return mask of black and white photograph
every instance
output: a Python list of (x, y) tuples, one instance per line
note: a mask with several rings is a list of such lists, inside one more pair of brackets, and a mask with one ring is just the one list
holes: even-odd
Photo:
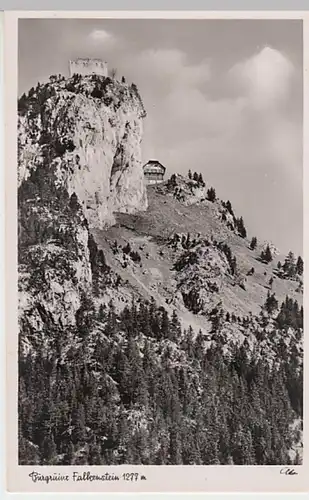
[(303, 462), (303, 291), (304, 287), (303, 220), (303, 21), (299, 19), (199, 19), (25, 18), (18, 21), (17, 171), (18, 185), (18, 464), (40, 470), (39, 466), (88, 466), (143, 466), (276, 466), (292, 475)]

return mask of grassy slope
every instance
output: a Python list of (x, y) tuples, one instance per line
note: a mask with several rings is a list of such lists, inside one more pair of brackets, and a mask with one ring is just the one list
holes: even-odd
[[(302, 295), (296, 291), (297, 283), (293, 281), (276, 278), (273, 272), (279, 259), (283, 260), (281, 255), (268, 265), (262, 263), (257, 260), (261, 250), (259, 245), (255, 251), (249, 250), (249, 241), (238, 236), (228, 229), (218, 216), (218, 204), (205, 201), (201, 204), (188, 206), (165, 193), (163, 187), (148, 187), (148, 197), (149, 207), (147, 211), (136, 215), (122, 214), (117, 214), (117, 225), (105, 231), (96, 231), (95, 235), (98, 245), (103, 248), (109, 265), (140, 294), (148, 299), (152, 296), (169, 310), (166, 300), (173, 297), (175, 289), (175, 272), (172, 267), (175, 256), (174, 252), (166, 246), (164, 240), (175, 233), (189, 233), (193, 236), (199, 233), (203, 236), (212, 236), (218, 241), (224, 240), (230, 247), (237, 260), (238, 268), (243, 276), (254, 266), (255, 274), (247, 277), (246, 290), (226, 282), (218, 297), (222, 300), (224, 309), (239, 315), (258, 314), (262, 305), (265, 301), (269, 287), (268, 283), (271, 276), (275, 277), (272, 289), (280, 303), (284, 300), (286, 295), (297, 299), (300, 305), (302, 301)], [(116, 239), (120, 245), (125, 245), (129, 241), (132, 248), (140, 253), (142, 260), (142, 266), (129, 262), (128, 267), (124, 269), (118, 259), (111, 250), (110, 246)], [(176, 300), (172, 307), (177, 307), (183, 324), (191, 324), (199, 328), (205, 326), (205, 318), (194, 316), (186, 310), (181, 302)]]

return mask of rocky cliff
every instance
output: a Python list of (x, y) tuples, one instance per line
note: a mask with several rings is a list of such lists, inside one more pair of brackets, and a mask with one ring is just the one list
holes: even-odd
[[(38, 85), (36, 89), (31, 89), (28, 96), (22, 96), (19, 102), (18, 171), (19, 184), (28, 179), (31, 172), (44, 164), (46, 169), (54, 168), (56, 185), (65, 187), (69, 194), (76, 193), (90, 225), (96, 227), (103, 227), (113, 222), (113, 211), (130, 212), (147, 209), (147, 198), (143, 180), (141, 157), (142, 121), (145, 113), (141, 99), (135, 86), (125, 84), (98, 75), (84, 76), (75, 75), (69, 79), (52, 77), (47, 85)], [(49, 161), (43, 163), (48, 149)]]
[(89, 227), (105, 227), (114, 222), (113, 211), (128, 212), (147, 209), (147, 200), (141, 164), (142, 119), (145, 115), (141, 99), (135, 86), (131, 86), (98, 76), (82, 77), (75, 75), (67, 81), (61, 77), (51, 77), (50, 82), (31, 90), (19, 100), (18, 145), (18, 171), (19, 191), (18, 195), (19, 221), (19, 312), (21, 328), (21, 339), (34, 342), (40, 338), (49, 339), (51, 330), (74, 328), (78, 312), (83, 306), (83, 297), (91, 296), (94, 285), (104, 287), (107, 271), (102, 253), (97, 255), (95, 244), (91, 239)]
[(23, 348), (32, 347), (49, 340), (53, 344), (55, 336), (67, 334), (67, 330), (76, 325), (76, 315), (81, 306), (83, 295), (91, 294), (92, 282), (92, 273), (89, 248), (89, 234), (87, 222), (80, 206), (71, 204), (69, 197), (61, 193), (63, 202), (53, 205), (36, 194), (32, 199), (25, 193), (24, 185), (19, 194), (19, 278), (18, 282), (19, 300), (20, 340)]

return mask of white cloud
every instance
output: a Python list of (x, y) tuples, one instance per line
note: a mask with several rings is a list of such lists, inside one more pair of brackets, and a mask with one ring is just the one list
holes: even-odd
[[(294, 201), (301, 196), (301, 123), (290, 117), (287, 105), (290, 101), (290, 87), (293, 83), (294, 67), (286, 57), (275, 49), (266, 48), (244, 61), (240, 61), (230, 70), (217, 74), (209, 61), (194, 62), (186, 57), (185, 53), (175, 49), (146, 50), (128, 57), (126, 53), (118, 64), (121, 72), (138, 85), (148, 114), (145, 123), (145, 132), (142, 144), (143, 158), (146, 162), (151, 157), (156, 157), (166, 165), (169, 174), (174, 171), (185, 173), (189, 168), (202, 172), (205, 180), (215, 186), (220, 196), (232, 199), (238, 212), (245, 215), (249, 229), (266, 238), (264, 225), (267, 218), (271, 238), (275, 233), (279, 239), (281, 234), (277, 218), (269, 219), (276, 206), (280, 207), (287, 223), (290, 219), (283, 207), (289, 207), (285, 200), (290, 188), (294, 190)], [(210, 90), (216, 88), (216, 83), (220, 84), (221, 96), (213, 97)], [(236, 84), (238, 92), (231, 97), (223, 95), (231, 95), (231, 86)], [(262, 208), (257, 213), (256, 206), (263, 196)]]
[[(143, 51), (123, 60), (120, 65), (122, 73), (129, 76), (139, 87), (148, 115), (145, 125), (144, 155), (146, 159), (148, 154), (153, 157), (162, 154), (162, 149), (182, 148), (184, 142), (190, 141), (192, 137), (204, 137), (208, 134), (216, 133), (217, 128), (221, 128), (221, 123), (217, 118), (220, 113), (218, 106), (211, 103), (206, 97), (203, 90), (211, 78), (211, 69), (209, 61), (202, 61), (195, 64), (189, 62), (186, 53), (176, 49), (165, 49), (155, 50), (151, 49)], [(226, 113), (230, 117), (230, 109)], [(227, 103), (228, 109), (232, 103)]]
[[(156, 150), (158, 155), (165, 147), (170, 151), (174, 149), (180, 152), (186, 149), (186, 153), (194, 148), (198, 141), (200, 156), (204, 157), (209, 137), (221, 137), (222, 139), (234, 134), (242, 120), (243, 99), (221, 99), (217, 101), (212, 100), (206, 93), (207, 85), (211, 79), (216, 77), (212, 74), (210, 61), (202, 61), (191, 65), (183, 51), (175, 50), (147, 50), (138, 55), (133, 65), (138, 69), (138, 80), (146, 107), (149, 111), (148, 120), (152, 135), (145, 145), (146, 156), (149, 143), (152, 151)], [(184, 162), (183, 166), (178, 162), (178, 169), (184, 171), (187, 167)]]
[[(205, 158), (208, 154), (211, 143), (211, 157), (223, 158), (222, 148), (230, 151), (230, 168), (239, 163), (239, 157), (246, 157), (247, 168), (256, 168), (256, 162), (252, 160), (252, 155), (260, 158), (261, 168), (266, 165), (276, 165), (290, 176), (293, 162), (299, 164), (301, 145), (301, 133), (299, 125), (291, 121), (285, 111), (284, 102), (288, 100), (290, 87), (294, 73), (294, 67), (287, 57), (275, 49), (265, 47), (258, 53), (243, 61), (238, 62), (220, 78), (225, 78), (227, 90), (231, 84), (231, 78), (239, 87), (238, 97), (213, 99), (207, 92), (209, 81), (214, 86), (218, 75), (213, 72), (209, 61), (202, 61), (194, 64), (188, 61), (185, 53), (175, 49), (146, 50), (123, 61), (121, 69), (125, 75), (129, 71), (140, 89), (148, 114), (144, 146), (145, 160), (150, 149), (151, 156), (164, 154), (164, 150), (171, 152), (174, 148), (177, 153), (177, 157), (189, 160), (189, 156)], [(177, 164), (177, 169), (186, 170), (185, 161)], [(226, 169), (225, 163), (215, 160), (216, 164)]]
[(285, 105), (289, 102), (292, 85), (296, 70), (290, 60), (281, 52), (269, 47), (265, 47), (249, 58), (234, 65), (229, 73), (233, 81), (238, 85), (246, 103), (244, 110), (244, 121), (247, 125), (247, 130), (243, 130), (243, 134), (248, 136), (257, 154), (262, 155), (261, 166), (270, 163), (275, 167), (277, 171), (294, 181), (299, 176), (301, 161), (301, 144), (302, 138), (301, 125), (291, 118), (287, 112)]
[(103, 44), (114, 45), (116, 42), (116, 38), (110, 33), (105, 30), (101, 29), (96, 29), (98, 30), (93, 30), (89, 35), (89, 37), (94, 43), (99, 44)]
[(266, 47), (258, 53), (246, 60), (238, 63), (231, 69), (231, 74), (246, 93), (252, 106), (257, 109), (263, 110), (277, 106), (283, 100), (288, 97), (292, 77), (294, 73), (294, 68), (290, 60), (283, 54), (279, 51), (269, 47)]
[(195, 65), (189, 64), (185, 53), (179, 50), (173, 49), (162, 49), (160, 50), (148, 50), (144, 51), (137, 56), (136, 65), (141, 67), (148, 75), (164, 84), (172, 82), (177, 87), (182, 86), (196, 86), (205, 83), (210, 79), (211, 73), (210, 66), (208, 61), (203, 61)]

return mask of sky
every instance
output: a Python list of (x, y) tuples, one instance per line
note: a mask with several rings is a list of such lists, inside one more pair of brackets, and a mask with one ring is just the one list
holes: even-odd
[(302, 22), (297, 20), (181, 20), (21, 19), (19, 23), (19, 94), (26, 92), (39, 81), (44, 82), (53, 74), (68, 75), (68, 60), (79, 57), (92, 57), (104, 59), (111, 68), (116, 68), (118, 77), (124, 75), (127, 81), (137, 83), (147, 112), (142, 143), (143, 162), (156, 158), (166, 166), (168, 176), (175, 172), (185, 174), (190, 170), (201, 172), (206, 183), (215, 187), (218, 197), (225, 200), (229, 199), (237, 215), (243, 216), (249, 237), (256, 235), (259, 240), (273, 242), (284, 254), (291, 250), (297, 254), (303, 255), (302, 145), (303, 95), (302, 84)]

